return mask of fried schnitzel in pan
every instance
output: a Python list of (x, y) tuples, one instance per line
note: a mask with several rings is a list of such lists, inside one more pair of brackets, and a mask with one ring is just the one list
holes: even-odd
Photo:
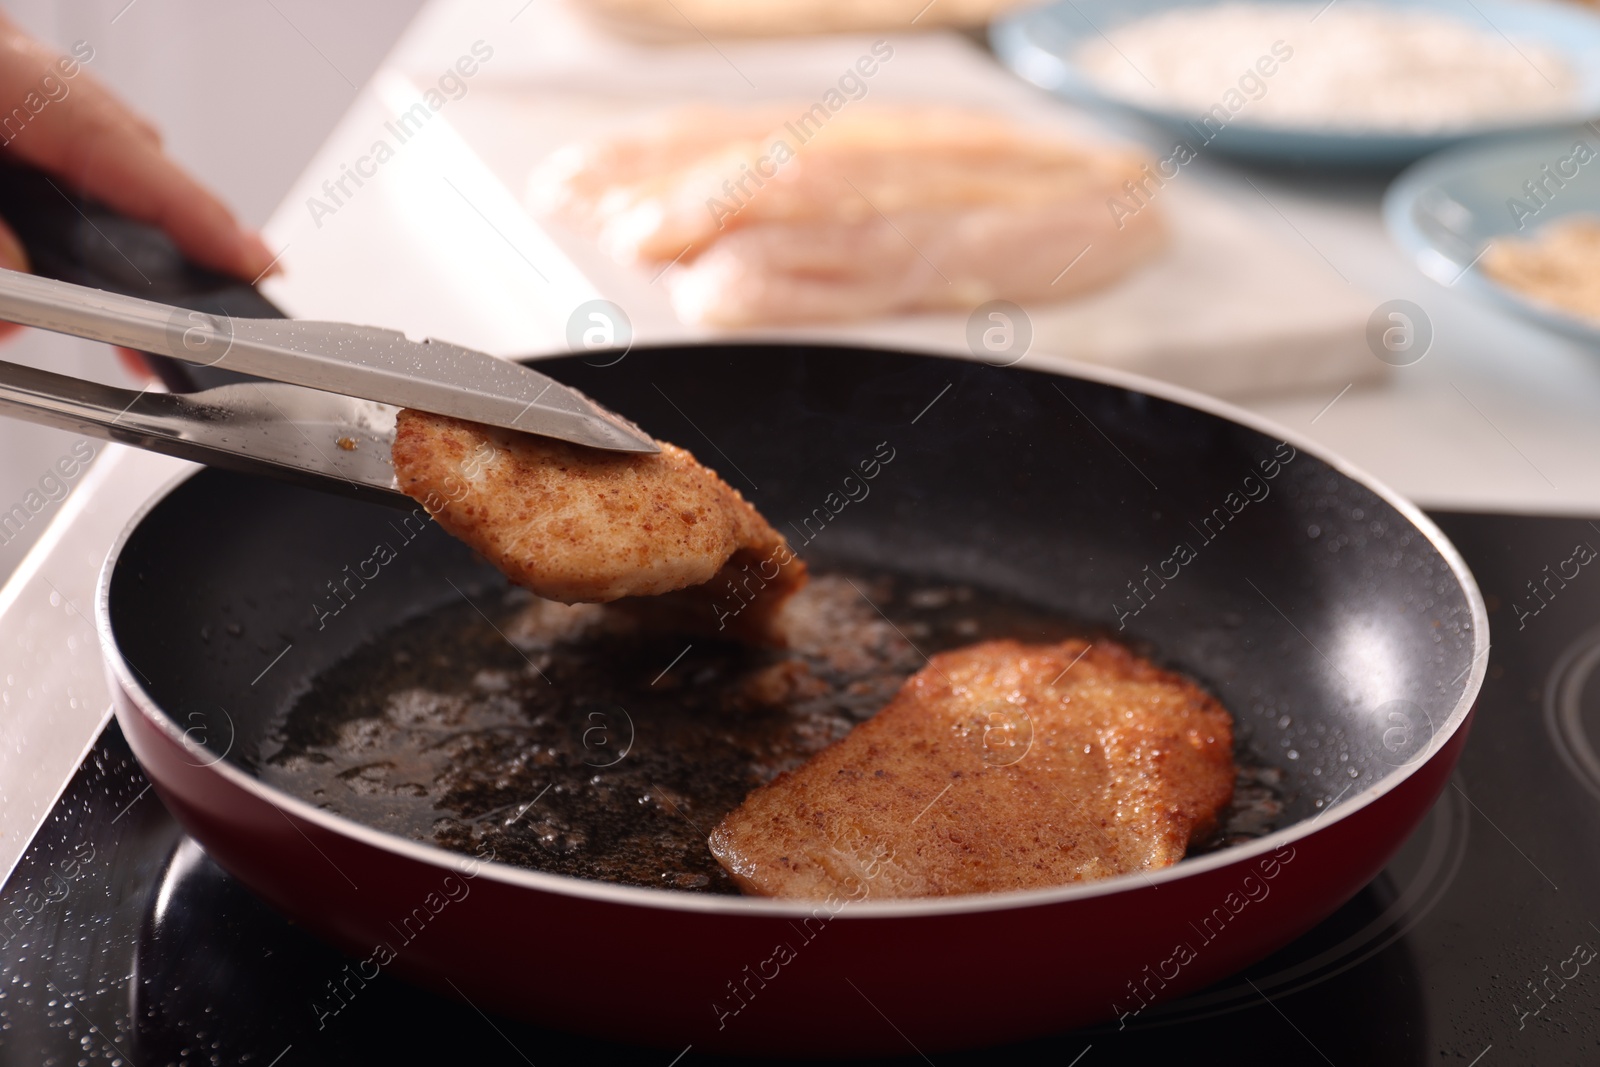
[(1217, 700), (1180, 675), (1161, 670), (1111, 641), (1029, 645), (1001, 639), (935, 655), (878, 714), (801, 767), (756, 790), (710, 834), (711, 851), (747, 893), (808, 899), (920, 897), (1039, 888), (1170, 866), (1213, 830), (1233, 791), (1232, 722)]

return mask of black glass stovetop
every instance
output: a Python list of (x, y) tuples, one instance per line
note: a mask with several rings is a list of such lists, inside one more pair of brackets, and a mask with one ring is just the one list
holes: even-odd
[[(935, 1055), (939, 1066), (992, 1061), (1081, 1067), (1133, 1063), (1411, 1065), (1600, 1064), (1600, 652), (1600, 572), (1547, 583), (1581, 545), (1600, 545), (1600, 525), (1579, 519), (1440, 514), (1435, 517), (1466, 557), (1487, 598), (1493, 646), (1477, 716), (1457, 774), (1419, 830), (1377, 880), (1313, 932), (1251, 970), (1179, 1002), (1146, 1012), (1122, 1031), (1113, 1025), (985, 1052)], [(267, 1067), (357, 1063), (670, 1064), (678, 1051), (628, 1048), (538, 1030), (380, 977), (335, 1016), (320, 1018), (313, 1006), (345, 959), (257, 902), (184, 835), (154, 797), (114, 723), (99, 740), (0, 895), (0, 1064), (258, 1064)], [(996, 1001), (982, 1010), (1004, 1011), (1003, 976), (996, 976)], [(690, 1048), (680, 1067), (711, 1059)], [(926, 1062), (908, 1046), (906, 1063)]]

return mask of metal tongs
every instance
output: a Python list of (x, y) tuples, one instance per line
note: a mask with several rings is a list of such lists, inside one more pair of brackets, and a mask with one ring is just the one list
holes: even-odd
[(651, 437), (581, 394), (532, 369), (474, 350), (434, 340), (412, 341), (397, 331), (339, 323), (218, 316), (0, 268), (0, 319), (267, 379), (181, 394), (136, 392), (0, 361), (0, 413), (219, 467), (285, 478), (388, 503), (401, 499), (389, 456), (397, 410), (408, 407), (612, 451), (652, 453), (660, 451)]

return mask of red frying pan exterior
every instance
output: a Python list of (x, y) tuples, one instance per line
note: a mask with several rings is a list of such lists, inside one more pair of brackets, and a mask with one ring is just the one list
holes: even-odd
[(434, 849), (386, 847), (379, 836), (271, 791), (223, 763), (208, 764), (182, 742), (170, 720), (118, 684), (114, 696), (119, 723), (165, 805), (215, 860), (284, 914), (343, 949), (354, 960), (312, 1010), (335, 1013), (382, 969), (463, 998), (481, 1008), (568, 1030), (669, 1047), (765, 1055), (890, 1055), (988, 1045), (1139, 1013), (1144, 1005), (1199, 989), (1262, 958), (1319, 922), (1374, 878), (1435, 802), (1459, 758), (1469, 721), (1397, 786), (1363, 806), (1351, 805), (1272, 848), (1240, 848), (1215, 856), (1229, 861), (1177, 878), (1119, 880), (1120, 888), (1031, 905), (998, 898), (977, 907), (879, 918), (880, 905), (842, 905), (836, 917), (818, 918), (795, 906), (772, 914), (701, 911), (648, 898), (681, 895), (626, 889), (627, 901), (528, 887), (523, 873)]

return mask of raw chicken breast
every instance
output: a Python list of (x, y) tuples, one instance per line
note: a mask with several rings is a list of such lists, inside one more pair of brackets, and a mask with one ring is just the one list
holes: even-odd
[(681, 113), (650, 134), (621, 137), (559, 152), (535, 174), (530, 196), (536, 210), (593, 233), (609, 256), (665, 272), (677, 312), (685, 321), (730, 326), (839, 320), (926, 309), (972, 307), (994, 298), (1026, 302), (1062, 299), (1114, 281), (1161, 250), (1166, 232), (1156, 207), (1112, 212), (1110, 200), (1126, 196), (1125, 183), (1147, 181), (1140, 157), (1016, 125), (995, 115), (949, 108), (857, 105), (835, 114), (820, 104), (808, 108), (702, 109)]

